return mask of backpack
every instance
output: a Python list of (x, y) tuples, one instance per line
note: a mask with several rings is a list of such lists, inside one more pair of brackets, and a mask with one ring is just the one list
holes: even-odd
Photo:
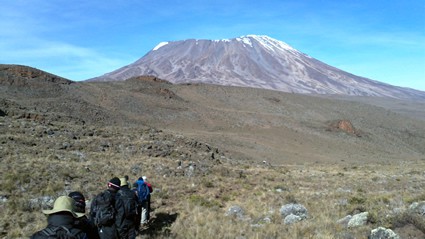
[(114, 223), (115, 213), (115, 207), (114, 209), (115, 202), (114, 195), (112, 195), (112, 193), (108, 191), (105, 191), (96, 196), (95, 200), (95, 204), (93, 209), (94, 215), (94, 221), (95, 225), (100, 226), (106, 226), (111, 225)]
[(146, 183), (142, 180), (138, 180), (137, 183), (137, 196), (138, 194), (139, 203), (141, 203), (147, 200), (150, 193), (149, 189)]
[(134, 218), (137, 214), (137, 199), (133, 191), (129, 190), (121, 189), (118, 193), (119, 198), (123, 201), (125, 212), (125, 218), (130, 219), (134, 219)]
[(58, 226), (56, 227), (48, 227), (42, 230), (41, 233), (43, 234), (43, 238), (54, 239), (54, 238), (65, 239), (76, 239), (78, 238), (77, 234), (81, 232), (78, 230), (73, 230), (73, 232), (69, 229), (64, 226)]

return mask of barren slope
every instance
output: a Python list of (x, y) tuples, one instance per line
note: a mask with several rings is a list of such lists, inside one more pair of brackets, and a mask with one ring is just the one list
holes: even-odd
[[(30, 108), (35, 108), (45, 112), (58, 112), (64, 116), (98, 124), (133, 125), (149, 125), (175, 133), (187, 135), (204, 140), (242, 157), (258, 161), (268, 160), (275, 163), (313, 161), (335, 162), (343, 160), (357, 162), (396, 160), (423, 157), (425, 152), (425, 121), (419, 117), (423, 112), (423, 102), (401, 101), (392, 109), (390, 103), (383, 107), (374, 106), (372, 102), (382, 105), (384, 98), (371, 98), (366, 102), (355, 102), (354, 100), (330, 99), (258, 89), (204, 85), (200, 84), (174, 85), (152, 78), (141, 77), (121, 82), (85, 82), (66, 85), (59, 85), (62, 93), (58, 96), (53, 90), (51, 95), (45, 94), (43, 98), (28, 98), (23, 95), (15, 99), (10, 87), (6, 93), (10, 94), (7, 99)], [(333, 124), (341, 120), (349, 121), (359, 134), (351, 134), (334, 128)], [(20, 86), (14, 86), (20, 95), (25, 93)]]

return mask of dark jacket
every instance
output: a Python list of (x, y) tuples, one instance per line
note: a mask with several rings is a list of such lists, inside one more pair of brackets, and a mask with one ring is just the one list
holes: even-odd
[[(55, 231), (60, 227), (62, 226), (69, 230), (70, 233), (74, 238), (79, 239), (86, 239), (88, 238), (86, 234), (81, 230), (77, 228), (74, 227), (75, 218), (70, 214), (66, 212), (61, 212), (63, 213), (59, 213), (51, 214), (49, 215), (47, 220), (48, 222), (46, 229), (41, 230), (33, 234), (30, 238), (33, 239), (44, 239), (49, 237), (45, 234), (51, 231)], [(67, 231), (61, 228), (59, 233), (64, 233)]]
[(138, 199), (135, 193), (126, 186), (122, 186), (117, 195), (116, 200), (121, 202), (124, 206), (117, 209), (122, 211), (118, 212), (117, 217), (117, 221), (116, 219), (119, 234), (121, 239), (128, 239), (135, 238), (136, 234), (135, 229), (136, 231), (137, 207), (138, 203)]
[(85, 216), (75, 220), (74, 225), (77, 228), (81, 230), (87, 234), (88, 239), (100, 239), (98, 233), (97, 228), (94, 224), (94, 223), (89, 220), (89, 219)]
[[(109, 188), (104, 192), (112, 199), (114, 207), (115, 213), (114, 223), (112, 225), (104, 226), (98, 226), (98, 230), (99, 238), (102, 239), (118, 239), (119, 237), (118, 230), (119, 218), (123, 218), (122, 214), (124, 213), (124, 206), (122, 200), (116, 200), (117, 191), (113, 189)], [(90, 214), (90, 220), (94, 222), (95, 215), (95, 211), (91, 210)], [(91, 205), (91, 209), (96, 208), (97, 203), (95, 198)]]

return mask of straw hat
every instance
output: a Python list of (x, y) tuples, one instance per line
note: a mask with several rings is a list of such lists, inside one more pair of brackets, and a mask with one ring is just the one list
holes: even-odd
[(79, 218), (85, 216), (85, 214), (83, 213), (79, 213), (75, 212), (75, 208), (74, 201), (71, 197), (67, 196), (61, 196), (57, 198), (54, 203), (53, 209), (49, 210), (42, 210), (43, 213), (48, 215), (60, 212), (68, 212), (72, 214), (75, 218)]
[(126, 178), (120, 178), (120, 184), (121, 188), (123, 186), (128, 186), (128, 180), (127, 182)]

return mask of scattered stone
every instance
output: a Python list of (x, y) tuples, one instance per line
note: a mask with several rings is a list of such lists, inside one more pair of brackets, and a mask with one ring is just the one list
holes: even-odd
[(240, 220), (242, 220), (244, 217), (244, 211), (241, 207), (237, 205), (234, 205), (230, 207), (227, 211), (225, 215), (227, 216), (231, 216), (235, 217)]
[(412, 203), (409, 207), (409, 210), (413, 213), (423, 216), (425, 216), (425, 201), (420, 201), (422, 202), (416, 202)]
[(378, 227), (378, 228), (371, 230), (371, 232), (368, 238), (369, 239), (400, 239), (400, 236), (395, 233), (390, 229), (387, 229), (383, 227)]
[(0, 203), (6, 203), (7, 201), (8, 200), (6, 196), (0, 196)]
[(270, 224), (272, 221), (271, 217), (269, 216), (265, 216), (267, 217), (258, 218), (260, 219), (254, 220), (254, 221), (251, 225), (251, 227), (262, 227), (266, 224)]
[(291, 203), (292, 204), (287, 204), (281, 207), (280, 212), (282, 217), (286, 218), (285, 217), (291, 214), (301, 217), (302, 219), (306, 219), (308, 215), (308, 213), (307, 209), (303, 206), (304, 205)]
[(367, 212), (363, 212), (358, 214), (352, 216), (352, 217), (348, 222), (347, 226), (349, 227), (347, 228), (352, 228), (361, 226), (366, 225), (368, 218), (369, 213)]
[(399, 217), (399, 220), (395, 222), (395, 224), (397, 228), (401, 228), (406, 226), (409, 224), (413, 225), (415, 228), (422, 232), (423, 235), (425, 235), (425, 201), (420, 201), (422, 202), (415, 202), (410, 205), (408, 209), (403, 213), (401, 217)]
[(298, 222), (307, 218), (308, 216), (308, 212), (306, 208), (303, 206), (304, 205), (291, 203), (292, 204), (287, 204), (281, 207), (280, 212), (281, 216), (284, 218), (283, 222), (288, 225), (291, 224)]
[(352, 219), (352, 215), (349, 215), (345, 216), (345, 217), (338, 220), (337, 223), (343, 225), (348, 226), (349, 221)]
[(299, 216), (292, 214), (287, 215), (284, 219), (284, 224), (287, 225), (293, 224), (295, 223), (303, 220), (303, 218)]
[(188, 167), (185, 171), (185, 176), (190, 178), (190, 177), (194, 176), (194, 172), (196, 167), (196, 164), (190, 163)]
[(30, 199), (28, 203), (28, 206), (30, 210), (39, 209), (39, 208), (46, 209), (53, 207), (54, 199), (55, 201), (54, 197), (50, 196), (42, 196), (42, 197)]

